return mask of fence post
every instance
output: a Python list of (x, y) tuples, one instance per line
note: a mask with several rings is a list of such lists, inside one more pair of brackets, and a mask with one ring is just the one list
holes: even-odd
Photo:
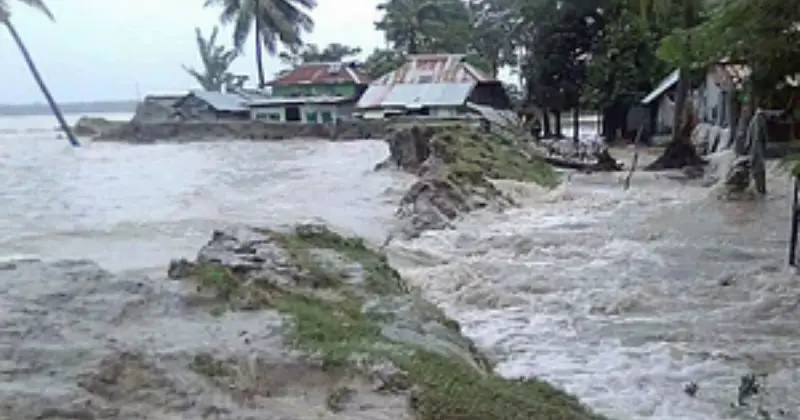
[(798, 183), (798, 177), (795, 175), (793, 185), (793, 193), (792, 198), (793, 198), (791, 214), (792, 219), (791, 222), (791, 228), (789, 248), (789, 266), (796, 266), (796, 253), (798, 230), (798, 225), (800, 222), (800, 208), (798, 208), (798, 194), (799, 190)]

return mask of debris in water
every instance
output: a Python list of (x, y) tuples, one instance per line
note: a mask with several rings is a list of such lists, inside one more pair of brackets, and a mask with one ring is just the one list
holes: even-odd
[(695, 397), (698, 391), (698, 386), (694, 381), (690, 382), (684, 386), (684, 391), (687, 395), (691, 397)]
[(758, 380), (760, 378), (766, 378), (766, 374), (757, 375), (750, 373), (752, 374), (743, 375), (740, 379), (740, 384), (738, 388), (738, 394), (737, 401), (739, 406), (748, 406), (747, 400), (754, 396), (760, 394), (761, 386)]

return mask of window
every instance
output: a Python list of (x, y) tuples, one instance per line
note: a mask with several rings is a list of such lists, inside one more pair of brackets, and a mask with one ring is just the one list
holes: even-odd
[(306, 114), (306, 122), (309, 123), (314, 124), (318, 122), (318, 115), (316, 111), (307, 111)]
[(289, 106), (285, 108), (286, 121), (292, 122), (296, 122), (301, 120), (301, 115), (299, 107), (295, 106)]
[(420, 83), (432, 83), (433, 81), (433, 76), (431, 75), (420, 75), (417, 80), (419, 84)]
[(268, 119), (271, 121), (280, 121), (281, 119), (281, 115), (278, 113), (272, 113), (268, 115)]
[(319, 113), (321, 122), (326, 123), (333, 121), (333, 117), (331, 112), (329, 111), (322, 111)]

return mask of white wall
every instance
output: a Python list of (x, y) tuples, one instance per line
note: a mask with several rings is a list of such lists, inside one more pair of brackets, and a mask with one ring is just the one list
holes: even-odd
[(443, 107), (441, 108), (432, 108), (430, 113), (432, 117), (445, 118), (450, 118), (458, 116), (460, 114), (456, 108), (447, 108)]
[(659, 99), (658, 110), (656, 116), (656, 128), (655, 126), (656, 133), (667, 133), (671, 132), (674, 119), (675, 105), (673, 101), (665, 94)]
[(259, 120), (267, 122), (281, 122), (285, 121), (285, 115), (284, 108), (274, 107), (268, 107), (270, 108), (262, 107), (255, 107), (250, 109), (251, 115), (251, 119), (255, 120)]
[[(298, 105), (301, 120), (298, 122), (307, 123), (322, 123), (322, 113), (326, 112), (330, 113), (332, 120), (336, 120), (340, 115), (340, 109), (335, 105), (330, 104), (318, 105)], [(287, 122), (286, 117), (286, 109), (292, 106), (273, 106), (271, 107), (255, 107), (251, 108), (251, 119), (269, 122)], [(313, 121), (315, 115), (317, 120)]]
[(705, 82), (699, 87), (698, 104), (699, 106), (697, 111), (700, 121), (716, 125), (722, 125), (725, 119), (725, 113), (726, 99), (721, 89), (715, 82), (710, 71), (706, 75)]

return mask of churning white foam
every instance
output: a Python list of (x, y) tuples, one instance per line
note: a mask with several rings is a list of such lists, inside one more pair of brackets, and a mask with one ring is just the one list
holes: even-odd
[[(713, 419), (740, 418), (748, 410), (732, 408), (740, 375), (762, 368), (770, 373), (774, 414), (790, 410), (800, 394), (800, 382), (789, 381), (799, 375), (791, 360), (800, 362), (800, 334), (785, 328), (787, 324), (797, 327), (800, 323), (786, 312), (786, 300), (800, 301), (800, 293), (786, 288), (797, 283), (794, 276), (781, 272), (768, 251), (784, 244), (765, 243), (754, 228), (729, 231), (707, 188), (671, 180), (659, 173), (635, 173), (629, 191), (622, 190), (620, 174), (572, 175), (569, 182), (552, 191), (510, 181), (498, 184), (524, 206), (502, 214), (480, 212), (470, 215), (449, 231), (428, 232), (412, 242), (396, 242), (390, 247), (393, 253), (416, 256), (417, 265), (403, 269), (403, 273), (430, 298), (462, 323), (465, 332), (497, 359), (497, 372), (509, 377), (537, 376), (567, 388), (591, 406), (617, 418), (658, 419)], [(720, 280), (746, 260), (753, 267), (736, 285), (722, 286)], [(769, 318), (767, 327), (753, 312), (759, 306), (781, 312)], [(695, 380), (701, 389), (694, 399), (683, 393), (684, 385)], [(773, 209), (765, 206), (766, 218), (778, 219)], [(764, 333), (781, 326), (779, 333)]]

